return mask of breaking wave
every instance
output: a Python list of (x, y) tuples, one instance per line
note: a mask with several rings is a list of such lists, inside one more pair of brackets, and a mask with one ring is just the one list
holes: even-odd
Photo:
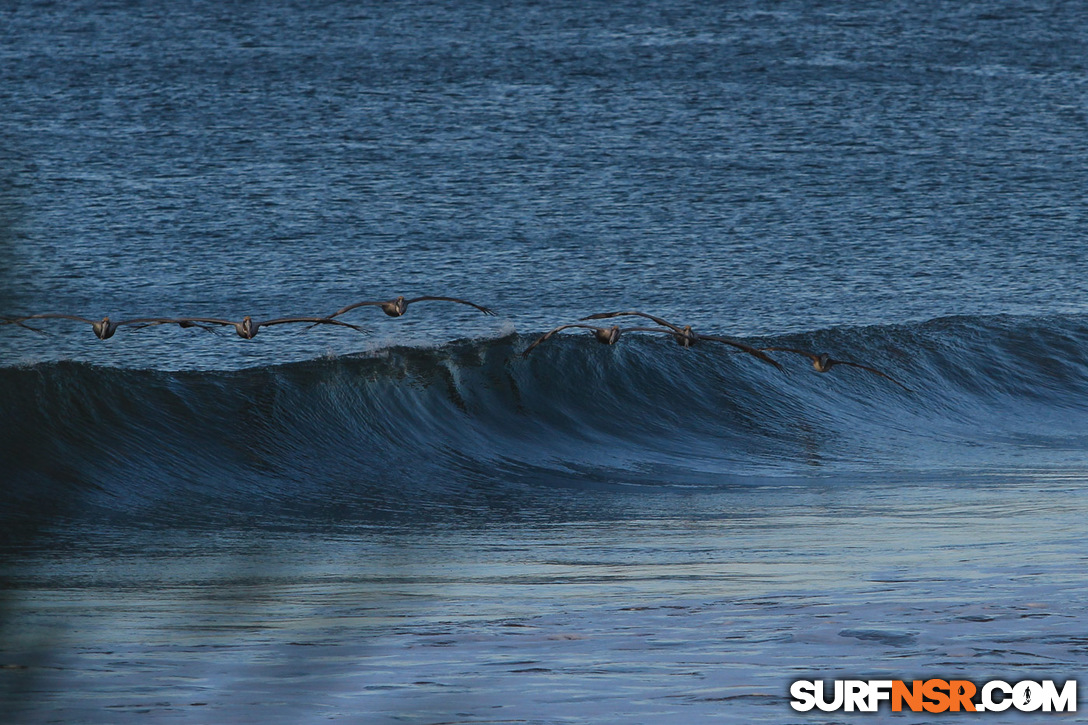
[(712, 342), (684, 350), (667, 338), (626, 336), (616, 347), (597, 345), (588, 335), (557, 336), (524, 360), (520, 354), (530, 337), (456, 342), (432, 349), (390, 348), (377, 353), (237, 371), (171, 372), (106, 368), (67, 362), (0, 368), (0, 469), (7, 480), (0, 504), (4, 520), (87, 512), (173, 523), (229, 516), (246, 518), (442, 516), (453, 509), (507, 505), (512, 490), (574, 491), (611, 486), (727, 486), (880, 476), (906, 484), (935, 472), (962, 476), (1081, 472), (1088, 460), (1088, 318), (952, 317), (901, 325), (830, 329), (745, 342), (819, 350), (886, 370), (914, 390), (910, 392), (862, 369), (843, 367), (818, 375), (804, 357), (776, 352), (784, 372)]

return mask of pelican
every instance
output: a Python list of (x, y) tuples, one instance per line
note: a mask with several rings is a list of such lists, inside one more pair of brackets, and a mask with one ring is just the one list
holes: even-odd
[(355, 303), (347, 306), (328, 316), (330, 319), (362, 306), (378, 306), (387, 315), (391, 317), (398, 317), (405, 314), (410, 304), (423, 301), (442, 301), (453, 302), (473, 307), (486, 315), (495, 315), (495, 312), (490, 309), (462, 299), (438, 296), (424, 296), (408, 299), (403, 296), (399, 296), (389, 301), (367, 301)]
[(691, 325), (680, 326), (644, 312), (634, 311), (621, 311), (619, 312), (599, 313), (582, 318), (582, 320), (604, 319), (622, 316), (641, 316), (670, 329), (657, 331), (671, 331), (676, 342), (686, 348), (693, 347), (698, 341), (707, 340), (720, 342), (734, 347), (780, 369), (781, 365), (772, 358), (756, 348), (721, 336), (698, 334), (693, 330)]
[(522, 357), (527, 357), (535, 347), (547, 340), (560, 331), (571, 328), (581, 328), (593, 331), (594, 337), (600, 344), (615, 345), (623, 332), (643, 331), (652, 332), (662, 332), (672, 334), (671, 330), (666, 329), (637, 327), (621, 329), (618, 325), (605, 328), (579, 323), (572, 323), (557, 327), (538, 338), (522, 353)]
[(347, 327), (357, 331), (364, 331), (360, 327), (347, 323), (322, 317), (288, 317), (259, 322), (253, 320), (251, 316), (246, 315), (242, 320), (238, 322), (217, 318), (182, 318), (156, 321), (160, 324), (176, 323), (183, 327), (199, 326), (203, 324), (213, 324), (225, 326), (233, 326), (237, 334), (244, 339), (251, 339), (256, 336), (260, 328), (275, 325), (289, 323), (312, 323), (312, 325), (323, 324), (332, 324)]
[(815, 353), (799, 349), (780, 347), (759, 348), (765, 351), (777, 351), (794, 353), (806, 356), (812, 360), (814, 369), (818, 372), (823, 373), (829, 372), (836, 365), (846, 365), (866, 370), (889, 380), (909, 392), (915, 392), (886, 373), (869, 366), (853, 362), (833, 359), (827, 353)]
[(124, 325), (137, 324), (141, 326), (151, 324), (165, 324), (177, 321), (164, 318), (139, 318), (117, 321), (113, 321), (107, 316), (98, 321), (74, 315), (54, 313), (43, 313), (19, 317), (9, 317), (4, 320), (4, 324), (15, 324), (39, 332), (43, 331), (24, 324), (24, 321), (34, 319), (68, 319), (90, 324), (97, 338), (105, 340), (112, 337), (116, 332), (118, 328)]

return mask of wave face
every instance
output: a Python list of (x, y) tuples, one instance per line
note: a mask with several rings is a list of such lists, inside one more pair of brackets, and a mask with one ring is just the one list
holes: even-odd
[(910, 393), (867, 371), (842, 366), (818, 375), (803, 356), (776, 352), (785, 372), (711, 342), (685, 351), (666, 338), (626, 336), (616, 347), (601, 346), (585, 335), (554, 338), (523, 360), (527, 337), (453, 343), (434, 349), (393, 348), (365, 357), (342, 357), (231, 372), (166, 372), (103, 368), (74, 362), (0, 369), (0, 407), (4, 411), (0, 466), (8, 480), (1, 500), (4, 519), (73, 513), (143, 518), (160, 523), (241, 518), (446, 516), (451, 510), (511, 505), (513, 490), (575, 491), (615, 485), (714, 486), (878, 476), (907, 483), (931, 475), (1065, 474), (1084, 470), (1088, 457), (1088, 318), (952, 317), (905, 325), (831, 329), (747, 342), (823, 350), (888, 371), (915, 391)]

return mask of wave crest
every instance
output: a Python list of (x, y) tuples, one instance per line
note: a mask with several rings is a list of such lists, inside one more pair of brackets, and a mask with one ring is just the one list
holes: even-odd
[(1023, 466), (1021, 453), (1030, 446), (1033, 468), (1082, 468), (1086, 456), (1083, 396), (1088, 392), (1088, 329), (1083, 318), (952, 317), (905, 325), (830, 329), (746, 342), (811, 349), (885, 369), (917, 392), (907, 392), (866, 371), (841, 367), (821, 376), (799, 355), (779, 354), (785, 373), (715, 343), (684, 350), (667, 338), (626, 336), (616, 347), (600, 346), (585, 335), (558, 336), (523, 360), (519, 354), (530, 339), (513, 335), (490, 341), (457, 342), (433, 349), (392, 348), (373, 354), (230, 372), (159, 372), (56, 363), (0, 370), (0, 402), (5, 413), (0, 463), (10, 482), (3, 503), (8, 513), (72, 497), (109, 511), (168, 510), (183, 499), (186, 508), (246, 510), (310, 507), (326, 510), (349, 501), (370, 511), (394, 512), (407, 501), (442, 506), (471, 490), (496, 490), (510, 486), (626, 484), (663, 485), (729, 484), (751, 479), (806, 477), (894, 471), (909, 475), (935, 470), (994, 471)]

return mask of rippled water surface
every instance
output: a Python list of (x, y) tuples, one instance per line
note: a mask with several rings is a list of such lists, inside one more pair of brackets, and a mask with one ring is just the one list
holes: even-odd
[[(1088, 14), (1078, 3), (518, 2), (129, 3), (85, 0), (0, 3), (0, 315), (58, 312), (86, 317), (326, 315), (354, 301), (450, 294), (495, 308), (495, 318), (460, 305), (421, 301), (396, 320), (366, 306), (342, 318), (365, 328), (276, 326), (247, 341), (230, 332), (158, 326), (97, 340), (85, 322), (53, 319), (0, 327), (0, 707), (15, 722), (514, 722), (553, 723), (826, 722), (849, 716), (794, 713), (786, 697), (791, 680), (845, 677), (1069, 680), (1084, 666), (1088, 355), (1085, 167), (1088, 162)], [(682, 349), (665, 335), (627, 333), (611, 348), (574, 329), (521, 356), (540, 333), (594, 312), (636, 308), (751, 344), (822, 352), (890, 374), (841, 365), (821, 376), (801, 354), (775, 351), (781, 370), (718, 342)]]
[(6, 637), (5, 656), (29, 666), (3, 675), (26, 694), (17, 700), (27, 722), (155, 719), (186, 722), (231, 720), (289, 722), (361, 718), (369, 722), (774, 722), (827, 719), (793, 713), (787, 703), (788, 680), (818, 677), (950, 677), (1065, 680), (1084, 666), (1085, 603), (1082, 480), (948, 481), (903, 486), (842, 482), (689, 493), (616, 492), (522, 498), (523, 511), (505, 523), (419, 528), (342, 526), (253, 536), (248, 530), (171, 534), (126, 533), (107, 542), (70, 537), (63, 548), (31, 554), (11, 577), (22, 596), (7, 614), (21, 625)]

